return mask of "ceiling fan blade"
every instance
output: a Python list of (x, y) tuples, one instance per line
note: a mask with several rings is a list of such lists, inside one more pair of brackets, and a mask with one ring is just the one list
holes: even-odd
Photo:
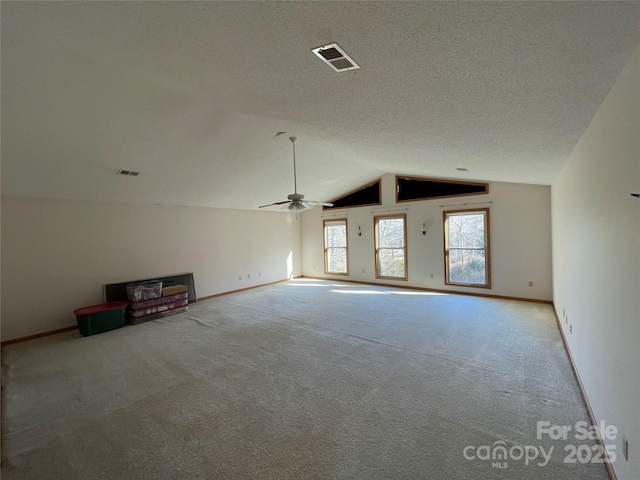
[(287, 200), (287, 201), (278, 202), (261, 206), (257, 208), (271, 207), (270, 206), (282, 205), (288, 203), (290, 203), (291, 202)]
[(328, 207), (332, 207), (333, 205), (333, 203), (320, 202), (311, 200), (305, 200), (305, 202), (310, 203), (316, 205), (320, 205)]

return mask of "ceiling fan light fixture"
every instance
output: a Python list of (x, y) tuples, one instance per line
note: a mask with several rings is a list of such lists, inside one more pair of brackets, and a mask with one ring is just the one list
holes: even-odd
[(301, 212), (307, 209), (307, 207), (302, 203), (294, 202), (290, 204), (287, 207), (289, 211), (296, 212)]

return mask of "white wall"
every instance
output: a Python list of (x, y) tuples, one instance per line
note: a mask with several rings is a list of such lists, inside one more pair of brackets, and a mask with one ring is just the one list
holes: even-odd
[(569, 325), (562, 320), (565, 335), (596, 417), (620, 428), (630, 440), (630, 462), (622, 460), (620, 437), (615, 442), (618, 459), (613, 465), (619, 479), (636, 480), (640, 478), (640, 199), (631, 197), (629, 193), (640, 193), (640, 46), (614, 84), (565, 166), (552, 186), (552, 209), (555, 307), (561, 319), (566, 311)]
[[(382, 177), (383, 205), (378, 207), (364, 207), (325, 212), (318, 208), (304, 212), (302, 216), (302, 275), (383, 283), (401, 286), (411, 286), (547, 300), (552, 300), (550, 190), (548, 186), (501, 183), (490, 183), (490, 194), (395, 204), (395, 175), (389, 174)], [(490, 227), (492, 288), (455, 287), (444, 283), (444, 263), (443, 210), (442, 205), (483, 202), (476, 205), (456, 206), (447, 209), (479, 208), (490, 207)], [(374, 259), (373, 216), (389, 212), (407, 213), (407, 233), (408, 281), (380, 280), (375, 278)], [(323, 218), (338, 218), (346, 215), (348, 226), (349, 261), (350, 276), (324, 275), (324, 268), (322, 224)], [(427, 224), (427, 234), (423, 237), (421, 230), (423, 222)], [(358, 225), (362, 231), (362, 237), (357, 236)], [(534, 287), (529, 287), (529, 281), (533, 282)]]
[(201, 297), (288, 278), (288, 256), (292, 255), (293, 275), (300, 275), (300, 219), (285, 213), (256, 211), (35, 199), (31, 198), (2, 197), (2, 270), (1, 275), (2, 341), (71, 326), (76, 322), (72, 312), (76, 308), (103, 302), (103, 284), (121, 282), (193, 271), (197, 296)]

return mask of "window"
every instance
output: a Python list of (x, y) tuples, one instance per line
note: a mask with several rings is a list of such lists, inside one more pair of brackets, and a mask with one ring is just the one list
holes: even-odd
[(396, 176), (396, 202), (399, 203), (411, 201), (425, 200), (437, 198), (454, 197), (487, 194), (489, 193), (489, 183), (483, 183), (418, 177), (408, 177)]
[(406, 215), (392, 215), (378, 216), (374, 217), (375, 257), (376, 278), (407, 279), (406, 254)]
[(381, 180), (378, 179), (374, 181), (362, 186), (330, 201), (334, 205), (330, 207), (323, 206), (323, 210), (333, 210), (341, 208), (346, 208), (379, 205), (381, 204)]
[(479, 210), (444, 211), (445, 259), (445, 284), (471, 286), (490, 288), (490, 261), (489, 238), (489, 209), (477, 209)]
[(346, 219), (334, 219), (330, 220), (324, 220), (323, 224), (324, 228), (324, 247), (325, 269), (325, 274), (335, 274), (348, 275), (347, 235), (347, 223)]

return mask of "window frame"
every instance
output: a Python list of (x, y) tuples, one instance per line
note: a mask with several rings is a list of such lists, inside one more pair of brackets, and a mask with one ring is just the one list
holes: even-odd
[[(475, 208), (473, 209), (451, 210), (443, 210), (443, 216), (444, 256), (444, 275), (445, 285), (491, 289), (491, 260), (490, 237), (490, 208)], [(484, 214), (484, 218), (485, 240), (483, 249), (472, 249), (475, 250), (483, 250), (485, 253), (485, 276), (486, 284), (461, 283), (450, 281), (449, 262), (448, 231), (448, 223), (447, 225), (448, 216), (459, 214), (471, 214), (473, 213), (480, 213)], [(461, 250), (472, 250), (470, 249), (458, 249)]]
[[(408, 281), (408, 263), (407, 232), (407, 216), (404, 212), (403, 214), (392, 214), (373, 216), (374, 232), (374, 258), (375, 278), (377, 279)], [(404, 277), (386, 276), (380, 275), (379, 268), (379, 256), (378, 235), (378, 224), (379, 220), (384, 220), (387, 219), (403, 219), (403, 231), (404, 239), (403, 243), (404, 257)]]
[[(324, 273), (328, 275), (336, 275), (349, 276), (349, 252), (348, 248), (349, 244), (348, 237), (348, 223), (347, 218), (331, 218), (329, 219), (323, 219), (323, 236), (324, 258)], [(331, 247), (327, 245), (327, 230), (326, 228), (328, 223), (335, 223), (337, 222), (344, 222), (345, 230), (345, 247)], [(328, 257), (327, 253), (329, 248), (345, 248), (346, 264), (346, 272), (330, 272), (328, 269)]]

